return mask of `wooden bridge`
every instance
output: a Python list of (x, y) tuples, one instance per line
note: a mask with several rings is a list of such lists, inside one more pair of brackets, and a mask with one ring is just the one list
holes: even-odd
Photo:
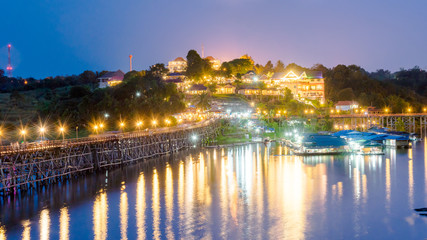
[(12, 194), (30, 189), (57, 182), (77, 175), (96, 170), (109, 168), (173, 152), (198, 144), (204, 144), (215, 137), (218, 133), (220, 125), (219, 120), (208, 120), (197, 124), (146, 131), (139, 131), (128, 133), (112, 134), (93, 137), (60, 141), (46, 141), (39, 143), (25, 144), (17, 146), (4, 146), (0, 148), (0, 194)]
[(379, 127), (385, 127), (389, 128), (393, 130), (399, 130), (399, 128), (403, 128), (405, 131), (413, 133), (418, 133), (424, 136), (426, 135), (427, 123), (427, 113), (403, 113), (401, 114), (359, 114), (337, 115), (331, 115), (330, 118), (333, 119), (335, 129), (365, 129), (376, 126)]

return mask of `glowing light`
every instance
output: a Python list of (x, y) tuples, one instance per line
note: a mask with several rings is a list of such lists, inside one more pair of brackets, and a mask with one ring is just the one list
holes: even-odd
[(152, 123), (153, 126), (156, 126), (157, 124), (157, 120), (153, 120)]
[(23, 137), (24, 136), (27, 134), (27, 130), (25, 129), (21, 129), (20, 133)]
[(46, 128), (44, 127), (40, 127), (39, 130), (39, 131), (42, 135), (46, 130)]
[(410, 112), (413, 110), (410, 108), (408, 108), (407, 111)]
[(194, 141), (196, 141), (198, 137), (196, 136), (198, 135), (192, 135), (191, 139)]

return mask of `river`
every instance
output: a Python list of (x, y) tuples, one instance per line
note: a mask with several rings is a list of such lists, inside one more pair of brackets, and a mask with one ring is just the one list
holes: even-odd
[(201, 239), (404, 239), (427, 239), (427, 217), (419, 216), (413, 209), (427, 206), (427, 145), (425, 141), (418, 143), (410, 150), (388, 150), (384, 156), (343, 156), (299, 157), (289, 155), (288, 149), (277, 144), (267, 147), (262, 144), (252, 144), (232, 148), (214, 149), (193, 149), (181, 152), (173, 156), (166, 156), (116, 169), (79, 177), (68, 182), (54, 185), (40, 191), (0, 199), (0, 239)]

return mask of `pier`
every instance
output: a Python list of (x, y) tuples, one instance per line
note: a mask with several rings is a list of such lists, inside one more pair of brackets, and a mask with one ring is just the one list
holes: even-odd
[(129, 133), (109, 134), (101, 136), (61, 141), (46, 141), (38, 143), (24, 144), (17, 146), (4, 146), (0, 148), (0, 193), (5, 195), (40, 187), (70, 178), (88, 172), (115, 167), (165, 154), (172, 153), (194, 145), (204, 145), (218, 134), (220, 124), (220, 120), (209, 120), (186, 126), (165, 128), (149, 131), (138, 131)]
[(388, 128), (392, 130), (398, 130), (399, 125), (404, 128), (405, 131), (412, 133), (418, 133), (422, 136), (426, 136), (427, 126), (427, 113), (404, 113), (400, 114), (357, 114), (335, 115), (331, 115), (330, 117), (334, 122), (334, 127), (336, 130), (341, 129), (354, 129), (358, 128), (363, 129), (367, 129), (375, 126), (380, 127), (384, 127)]

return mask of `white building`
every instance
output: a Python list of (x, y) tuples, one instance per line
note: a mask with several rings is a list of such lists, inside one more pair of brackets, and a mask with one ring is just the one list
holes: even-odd
[(187, 62), (184, 58), (180, 57), (178, 57), (173, 61), (169, 61), (168, 64), (167, 68), (168, 68), (170, 72), (184, 72), (186, 70), (187, 66)]
[(125, 74), (120, 70), (119, 70), (115, 72), (108, 72), (104, 74), (97, 79), (99, 84), (99, 88), (111, 87), (119, 84), (123, 81), (124, 77)]

